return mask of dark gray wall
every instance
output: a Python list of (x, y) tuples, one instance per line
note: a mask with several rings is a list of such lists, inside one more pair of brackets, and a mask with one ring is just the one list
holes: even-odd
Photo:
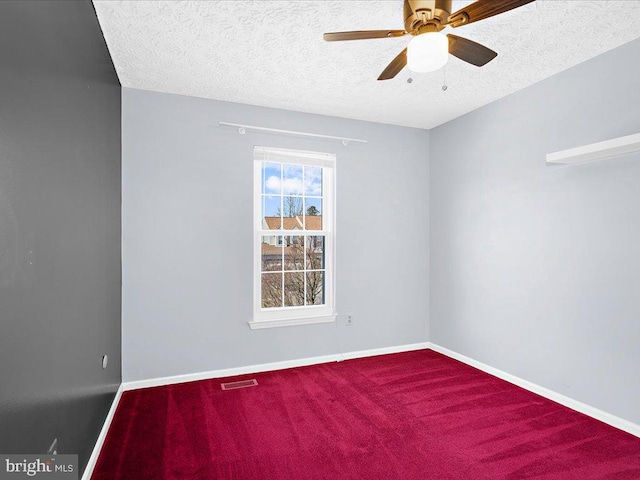
[(546, 167), (545, 154), (640, 132), (640, 40), (636, 40), (431, 131), (431, 338), (433, 342), (633, 422), (640, 423), (640, 383), (637, 378), (640, 353), (640, 154), (635, 153), (610, 160), (566, 167)]
[[(121, 379), (120, 311), (121, 307), (120, 216), (121, 133), (120, 124), (120, 86), (90, 1), (1, 2), (0, 12), (0, 453), (45, 453), (55, 436), (59, 440), (59, 453), (79, 453), (81, 466), (86, 463)], [(101, 356), (108, 353), (110, 361), (107, 370), (101, 368)]]

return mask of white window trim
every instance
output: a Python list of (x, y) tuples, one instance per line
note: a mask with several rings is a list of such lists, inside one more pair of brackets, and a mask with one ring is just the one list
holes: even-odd
[[(251, 330), (269, 328), (335, 322), (336, 317), (334, 308), (335, 292), (335, 158), (333, 154), (263, 147), (255, 146), (254, 151), (254, 200), (253, 239), (254, 247), (253, 276), (254, 280), (253, 299), (254, 306), (252, 320), (248, 322)], [(270, 161), (281, 163), (323, 166), (323, 231), (298, 231), (297, 235), (325, 235), (325, 305), (318, 306), (288, 307), (261, 309), (261, 269), (262, 263), (261, 240), (263, 235), (274, 235), (274, 230), (264, 230), (262, 223), (262, 161)], [(284, 235), (286, 231), (280, 231), (278, 235)]]

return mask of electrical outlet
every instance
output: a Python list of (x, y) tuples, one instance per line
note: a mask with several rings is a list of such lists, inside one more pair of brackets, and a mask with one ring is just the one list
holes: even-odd
[(354, 318), (353, 313), (348, 313), (345, 315), (346, 319), (346, 325), (353, 325), (354, 321)]

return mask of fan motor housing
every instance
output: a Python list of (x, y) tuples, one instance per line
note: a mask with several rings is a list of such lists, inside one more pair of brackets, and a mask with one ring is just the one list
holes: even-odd
[(404, 5), (405, 30), (410, 33), (417, 34), (427, 31), (441, 31), (445, 26), (452, 9), (452, 0), (405, 0)]

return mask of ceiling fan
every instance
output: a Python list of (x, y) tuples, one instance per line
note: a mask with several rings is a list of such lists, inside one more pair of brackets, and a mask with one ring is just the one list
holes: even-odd
[(496, 52), (476, 42), (451, 34), (445, 35), (439, 32), (446, 27), (456, 28), (506, 12), (532, 2), (536, 0), (479, 0), (452, 14), (451, 12), (452, 0), (404, 0), (404, 20), (405, 30), (380, 30), (324, 33), (324, 41), (339, 41), (398, 37), (409, 35), (414, 37), (406, 48), (397, 55), (379, 76), (377, 80), (385, 80), (393, 78), (408, 64), (411, 71), (422, 72), (434, 71), (446, 65), (449, 53), (464, 61), (479, 67), (485, 65), (497, 56)]

